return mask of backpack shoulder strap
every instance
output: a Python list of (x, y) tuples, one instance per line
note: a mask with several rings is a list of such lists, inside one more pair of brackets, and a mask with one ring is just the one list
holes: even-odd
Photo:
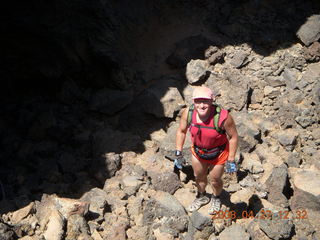
[(214, 128), (218, 133), (223, 134), (225, 132), (221, 127), (219, 124), (221, 112), (222, 107), (221, 106), (217, 104), (213, 104), (214, 107), (215, 105), (215, 113), (213, 119), (214, 117), (213, 121), (214, 119), (213, 124), (214, 122)]
[(189, 127), (191, 125), (193, 112), (194, 110), (194, 104), (190, 105), (188, 112), (187, 121), (187, 126)]
[[(213, 104), (213, 105), (215, 108), (215, 112), (213, 118), (213, 127), (209, 127), (197, 125), (198, 128), (207, 128), (216, 130), (219, 134), (224, 134), (225, 132), (219, 125), (220, 117), (222, 108), (221, 106), (217, 104)], [(194, 104), (191, 104), (188, 111), (187, 122), (187, 126), (189, 127), (192, 123), (192, 117), (194, 110)]]

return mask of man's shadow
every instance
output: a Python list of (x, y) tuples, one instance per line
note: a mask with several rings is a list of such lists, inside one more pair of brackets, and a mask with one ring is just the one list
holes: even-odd
[(222, 205), (225, 205), (229, 210), (229, 212), (234, 211), (236, 214), (236, 218), (232, 220), (238, 219), (249, 218), (254, 218), (263, 207), (263, 205), (259, 197), (255, 194), (253, 194), (250, 198), (248, 202), (250, 202), (248, 204), (245, 202), (232, 203), (231, 200), (231, 194), (225, 190), (223, 190), (221, 194), (221, 201)]

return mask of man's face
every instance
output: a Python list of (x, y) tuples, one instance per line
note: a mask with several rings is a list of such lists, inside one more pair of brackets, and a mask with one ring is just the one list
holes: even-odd
[(210, 108), (212, 104), (212, 100), (210, 99), (194, 99), (194, 104), (195, 108), (198, 113), (198, 115), (203, 117), (204, 116), (208, 116), (206, 115), (210, 114)]

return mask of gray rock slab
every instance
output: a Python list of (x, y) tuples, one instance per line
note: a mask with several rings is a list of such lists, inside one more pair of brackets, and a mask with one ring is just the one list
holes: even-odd
[(197, 211), (194, 211), (191, 216), (190, 218), (190, 222), (194, 228), (196, 228), (198, 230), (202, 230), (207, 226), (212, 225), (212, 219), (207, 216), (205, 216)]
[(320, 37), (320, 15), (311, 15), (307, 20), (300, 28), (297, 32), (297, 35), (302, 42), (307, 46), (314, 42), (318, 41)]
[(201, 80), (203, 80), (209, 77), (210, 73), (209, 69), (209, 65), (208, 61), (204, 60), (196, 59), (198, 60), (191, 60), (187, 65), (186, 71), (186, 75), (187, 79), (190, 84), (193, 84)]
[(300, 208), (305, 209), (312, 209), (320, 212), (320, 174), (318, 171), (304, 170), (295, 170), (294, 168), (290, 168), (289, 171), (291, 177), (291, 181), (294, 189), (294, 193), (290, 201), (290, 205), (292, 209), (296, 209)]
[(287, 151), (291, 151), (294, 149), (297, 142), (298, 136), (299, 136), (299, 132), (297, 130), (291, 129), (285, 129), (287, 130), (282, 130), (278, 131), (277, 136), (277, 138), (279, 142), (282, 146), (284, 146)]
[(268, 197), (268, 201), (277, 206), (286, 207), (288, 206), (288, 201), (286, 197), (284, 196), (283, 192), (284, 192), (286, 188), (290, 188), (291, 187), (287, 185), (288, 183), (288, 170), (286, 165), (282, 163), (282, 165), (273, 169), (272, 173), (267, 180), (265, 184), (269, 193)]
[(243, 240), (249, 240), (250, 238), (250, 236), (242, 226), (237, 224), (234, 224), (226, 228), (220, 233), (219, 238), (221, 240), (232, 240), (236, 239)]
[(230, 64), (236, 68), (241, 68), (246, 62), (247, 64), (247, 58), (249, 54), (241, 50), (237, 51), (233, 57), (230, 62)]
[[(182, 97), (179, 91), (176, 87), (167, 87), (160, 84), (153, 87), (147, 90), (147, 92), (149, 96), (150, 97), (146, 99), (145, 106), (145, 111), (154, 115), (157, 117), (164, 117), (173, 118), (175, 113), (179, 111), (184, 105), (184, 102)], [(160, 108), (158, 107), (156, 106), (160, 106)]]
[(174, 193), (177, 189), (181, 187), (181, 183), (179, 177), (178, 179), (178, 175), (173, 172), (157, 173), (150, 173), (149, 171), (149, 175), (150, 175), (152, 180), (152, 184), (156, 190), (158, 190), (170, 193), (170, 194), (174, 194)]
[[(277, 218), (265, 219), (260, 218), (258, 220), (260, 228), (268, 237), (275, 240), (284, 239), (291, 239), (292, 233), (294, 226), (291, 220)], [(273, 213), (273, 216), (276, 216), (276, 213)]]
[(90, 204), (89, 209), (89, 213), (96, 219), (102, 219), (105, 211), (108, 206), (107, 198), (107, 193), (101, 189), (97, 188), (93, 188), (88, 192), (83, 195), (80, 199), (82, 201), (87, 202)]
[[(170, 228), (177, 232), (181, 232), (185, 230), (187, 226), (188, 220), (189, 218), (184, 208), (178, 200), (172, 195), (166, 192), (158, 191), (153, 193), (151, 198), (145, 203), (143, 210), (143, 224), (148, 225), (152, 225), (156, 228), (163, 226), (167, 228)], [(160, 218), (160, 222), (158, 221)]]

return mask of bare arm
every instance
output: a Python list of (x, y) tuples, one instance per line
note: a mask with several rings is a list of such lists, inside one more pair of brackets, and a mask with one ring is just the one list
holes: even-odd
[(188, 110), (190, 109), (186, 108), (183, 112), (181, 116), (180, 123), (176, 133), (176, 150), (182, 151), (186, 136), (186, 135), (188, 128), (187, 124)]
[(228, 160), (233, 161), (235, 160), (235, 157), (238, 146), (238, 134), (235, 123), (230, 113), (224, 123), (224, 127), (229, 138), (229, 155)]

